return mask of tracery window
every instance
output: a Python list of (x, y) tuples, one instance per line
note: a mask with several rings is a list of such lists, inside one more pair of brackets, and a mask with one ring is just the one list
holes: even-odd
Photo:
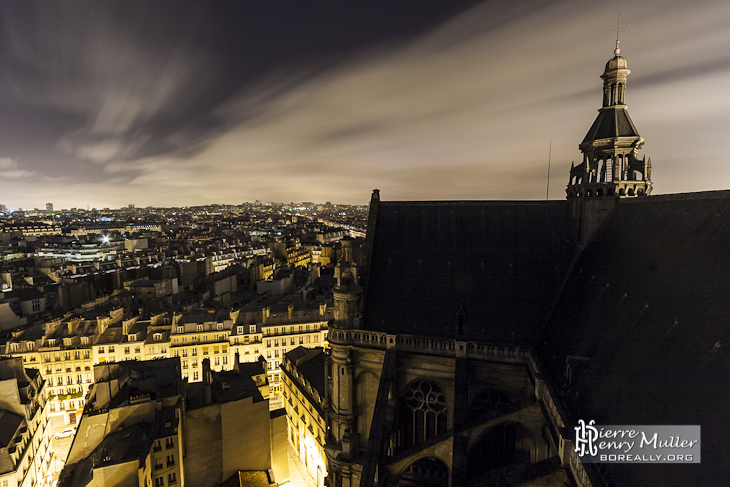
[(495, 412), (510, 404), (509, 397), (502, 391), (498, 389), (487, 389), (479, 394), (473, 401), (472, 409), (476, 412), (482, 413), (485, 412)]
[(399, 415), (399, 448), (403, 449), (423, 442), (430, 439), (447, 430), (448, 410), (445, 396), (439, 387), (432, 382), (425, 380), (420, 380), (411, 384), (403, 394), (400, 400)]

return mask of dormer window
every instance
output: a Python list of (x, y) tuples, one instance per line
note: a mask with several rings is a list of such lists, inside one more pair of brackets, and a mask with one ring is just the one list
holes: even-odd
[(72, 342), (72, 339), (70, 338), (63, 338), (64, 346), (71, 346)]
[(196, 328), (198, 332), (202, 332), (203, 330), (203, 326), (202, 324), (198, 324)]
[(81, 337), (81, 343), (84, 345), (88, 345), (89, 343), (89, 337)]
[(163, 337), (162, 333), (155, 333), (153, 336), (154, 340), (156, 341), (160, 341), (164, 338)]
[(223, 330), (223, 323), (217, 323), (217, 329), (219, 330)]
[(129, 334), (128, 337), (128, 341), (132, 342), (135, 341), (136, 341), (136, 334)]
[(177, 329), (177, 333), (184, 333), (184, 327), (182, 326), (178, 326)]
[(48, 346), (55, 346), (56, 342), (56, 340), (54, 339), (49, 339), (48, 342)]

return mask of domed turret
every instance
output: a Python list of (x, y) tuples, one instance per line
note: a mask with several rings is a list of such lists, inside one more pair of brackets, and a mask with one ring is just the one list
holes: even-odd
[(628, 70), (627, 62), (626, 59), (621, 56), (616, 55), (612, 59), (607, 62), (605, 69), (605, 73), (608, 73), (610, 71), (620, 69), (624, 69)]
[(638, 159), (637, 152), (643, 146), (644, 140), (639, 134), (629, 115), (625, 100), (626, 79), (630, 72), (626, 59), (620, 55), (619, 40), (617, 39), (613, 57), (607, 62), (603, 75), (603, 102), (596, 119), (579, 147), (583, 155), (583, 162), (571, 168), (567, 194), (568, 198), (580, 198), (600, 196), (647, 196), (651, 190), (651, 160)]

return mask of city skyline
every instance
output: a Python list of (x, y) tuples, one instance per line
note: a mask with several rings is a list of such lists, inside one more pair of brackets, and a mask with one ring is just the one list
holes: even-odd
[[(615, 46), (616, 7), (567, 0), (515, 6), (502, 2), (459, 2), (450, 6), (416, 2), (349, 7), (320, 2), (311, 7), (181, 5), (177, 4), (42, 4), (14, 3), (0, 5), (0, 67), (4, 81), (0, 85), (0, 203), (12, 209), (42, 207), (50, 201), (57, 207), (187, 206), (248, 201), (308, 201), (363, 205), (376, 187), (387, 200), (465, 199), (545, 199), (548, 158), (551, 162), (550, 199), (563, 199), (571, 161), (580, 162), (578, 146), (601, 104), (601, 73)], [(730, 7), (720, 2), (650, 2), (622, 9), (621, 48), (631, 70), (626, 97), (633, 119), (646, 144), (642, 152), (653, 159), (654, 194), (730, 188), (730, 171), (724, 168), (724, 148), (730, 123), (725, 115), (730, 101), (725, 92), (730, 76), (725, 47), (730, 41)]]

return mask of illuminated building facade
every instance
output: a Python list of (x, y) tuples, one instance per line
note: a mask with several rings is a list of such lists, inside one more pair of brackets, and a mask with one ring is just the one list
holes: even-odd
[(182, 376), (192, 382), (202, 381), (203, 359), (210, 359), (211, 369), (217, 371), (230, 370), (231, 366), (229, 345), (229, 336), (236, 321), (237, 313), (223, 310), (216, 310), (199, 309), (183, 314), (173, 322), (170, 337), (170, 346), (171, 356), (180, 357)]
[(318, 486), (323, 486), (327, 474), (324, 447), (326, 426), (324, 393), (325, 377), (325, 357), (323, 348), (307, 348), (300, 346), (286, 353), (281, 368), (284, 403), (287, 417), (288, 431), (288, 439), (297, 455), (300, 463)]
[(46, 470), (52, 454), (50, 450), (50, 436), (47, 432), (48, 424), (48, 412), (46, 394), (44, 387), (45, 382), (36, 368), (25, 369), (21, 358), (2, 358), (0, 362), (0, 429), (2, 436), (0, 447), (0, 485), (11, 487), (39, 487), (45, 485)]

